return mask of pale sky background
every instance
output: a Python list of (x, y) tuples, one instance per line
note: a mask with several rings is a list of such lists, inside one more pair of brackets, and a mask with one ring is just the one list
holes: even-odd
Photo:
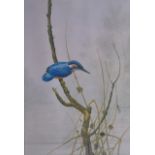
[[(67, 37), (70, 54), (72, 58), (80, 61), (92, 74), (88, 75), (82, 72), (77, 72), (81, 84), (84, 88), (84, 93), (88, 101), (95, 99), (99, 104), (103, 98), (101, 71), (98, 63), (97, 50), (104, 64), (106, 62), (110, 71), (111, 77), (114, 78), (117, 72), (117, 65), (118, 63), (111, 44), (114, 42), (121, 58), (121, 76), (118, 82), (117, 88), (118, 94), (118, 102), (122, 112), (118, 114), (114, 134), (120, 135), (129, 125), (129, 109), (130, 105), (129, 96), (129, 36), (129, 0), (53, 0), (53, 15), (52, 13), (53, 31), (57, 53), (59, 60), (67, 60), (65, 42), (65, 36), (66, 24), (68, 23)], [(45, 155), (49, 150), (70, 137), (74, 127), (72, 122), (79, 114), (73, 110), (64, 107), (60, 104), (52, 93), (52, 87), (55, 87), (63, 94), (58, 82), (54, 79), (52, 82), (46, 83), (41, 80), (41, 76), (45, 71), (46, 67), (52, 63), (51, 55), (47, 32), (47, 21), (46, 17), (47, 9), (47, 0), (25, 0), (25, 155)], [(75, 82), (72, 75), (65, 79), (73, 95), (80, 101), (83, 101), (75, 89)], [(129, 131), (125, 136), (121, 146), (120, 155), (129, 155)], [(58, 151), (56, 155), (67, 155), (68, 148), (64, 147)], [(104, 86), (108, 89), (108, 83)]]

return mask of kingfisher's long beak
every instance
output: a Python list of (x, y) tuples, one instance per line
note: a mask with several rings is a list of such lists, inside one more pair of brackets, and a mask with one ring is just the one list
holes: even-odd
[(89, 74), (90, 74), (90, 72), (83, 68), (81, 70)]

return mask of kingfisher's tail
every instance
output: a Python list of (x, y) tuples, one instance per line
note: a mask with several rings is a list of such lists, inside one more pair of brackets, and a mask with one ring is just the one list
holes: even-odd
[(54, 76), (48, 73), (46, 73), (42, 76), (42, 80), (47, 82), (53, 79), (54, 77)]

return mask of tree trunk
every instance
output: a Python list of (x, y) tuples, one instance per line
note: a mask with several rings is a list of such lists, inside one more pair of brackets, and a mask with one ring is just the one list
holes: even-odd
[(94, 153), (93, 153), (91, 144), (90, 137), (88, 137), (88, 140), (86, 145), (85, 146), (85, 154), (88, 155), (94, 155)]

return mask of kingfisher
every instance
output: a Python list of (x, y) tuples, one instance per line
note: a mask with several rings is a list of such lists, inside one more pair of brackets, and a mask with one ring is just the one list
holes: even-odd
[(75, 60), (70, 60), (72, 61), (61, 62), (57, 62), (53, 64), (48, 67), (47, 66), (46, 73), (42, 76), (42, 80), (47, 82), (53, 80), (51, 79), (57, 78), (59, 79), (64, 78), (72, 74), (74, 71), (79, 70), (83, 71), (89, 74), (89, 72), (80, 64), (81, 63)]

